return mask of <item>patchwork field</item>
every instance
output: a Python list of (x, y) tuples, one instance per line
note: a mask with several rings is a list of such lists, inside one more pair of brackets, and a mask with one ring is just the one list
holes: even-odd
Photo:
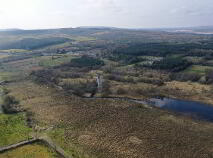
[[(1, 61), (0, 65), (1, 99), (0, 103), (8, 113), (0, 114), (0, 147), (22, 141), (37, 136), (51, 139), (56, 144), (65, 150), (72, 158), (174, 158), (209, 158), (213, 157), (213, 124), (209, 122), (194, 120), (188, 116), (139, 103), (134, 103), (124, 99), (117, 99), (112, 97), (134, 98), (146, 100), (157, 97), (167, 97), (206, 103), (213, 105), (213, 68), (211, 64), (213, 55), (212, 37), (200, 35), (144, 31), (137, 30), (72, 28), (74, 29), (33, 30), (1, 34), (0, 50), (11, 56), (0, 56)], [(0, 153), (0, 158), (57, 158), (56, 153), (42, 144), (32, 144), (4, 153)]]
[(28, 145), (15, 149), (11, 151), (6, 152), (2, 154), (0, 154), (0, 158), (60, 158), (55, 152), (51, 150), (47, 147), (41, 144), (31, 144), (33, 145)]
[(0, 50), (0, 52), (9, 53), (20, 53), (31, 52), (29, 50), (21, 49), (10, 49), (6, 50)]
[[(157, 109), (143, 107), (142, 105), (135, 104), (123, 101), (113, 100), (99, 100), (81, 99), (77, 97), (64, 94), (61, 92), (57, 92), (50, 87), (41, 86), (27, 81), (24, 85), (22, 82), (9, 85), (10, 94), (15, 96), (21, 101), (21, 105), (34, 113), (38, 125), (42, 127), (53, 127), (53, 129), (47, 133), (53, 140), (59, 144), (69, 153), (75, 157), (142, 157), (154, 157), (158, 156), (171, 157), (199, 157), (206, 155), (212, 156), (212, 142), (209, 138), (213, 137), (213, 125), (200, 122), (195, 122), (189, 119), (182, 117)], [(153, 148), (157, 149), (153, 152), (150, 152)]]
[(9, 56), (8, 54), (0, 54), (0, 59), (5, 58)]
[(0, 114), (0, 134), (1, 132), (0, 139), (0, 147), (1, 147), (17, 143), (21, 141), (26, 140), (30, 138), (31, 138), (30, 134), (32, 131), (33, 130), (28, 127), (27, 128), (26, 120), (25, 116), (23, 114), (15, 115), (10, 115)]
[(209, 70), (213, 70), (213, 67), (209, 66), (202, 66), (198, 65), (194, 65), (185, 70), (185, 72), (194, 73), (200, 74), (203, 75)]
[(60, 55), (58, 56), (49, 56), (41, 58), (40, 62), (39, 63), (40, 66), (46, 67), (50, 67), (57, 66), (61, 64), (69, 62), (72, 58), (74, 58), (73, 56), (69, 55)]

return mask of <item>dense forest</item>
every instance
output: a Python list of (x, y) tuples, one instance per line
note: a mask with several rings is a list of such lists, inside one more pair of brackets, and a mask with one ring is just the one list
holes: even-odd
[(71, 40), (67, 38), (54, 37), (50, 38), (50, 37), (48, 38), (37, 39), (35, 38), (25, 38), (21, 40), (13, 42), (5, 43), (1, 44), (0, 42), (0, 49), (22, 49), (31, 50), (40, 48), (52, 45), (63, 43), (66, 43), (64, 42)]

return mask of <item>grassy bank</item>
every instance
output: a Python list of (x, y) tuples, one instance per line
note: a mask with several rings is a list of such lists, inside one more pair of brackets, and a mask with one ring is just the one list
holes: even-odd
[(59, 156), (53, 151), (47, 147), (41, 144), (37, 144), (39, 143), (36, 144), (28, 145), (9, 151), (2, 154), (0, 154), (0, 158), (59, 158)]
[(18, 114), (12, 115), (0, 114), (0, 141), (0, 147), (2, 146), (6, 146), (12, 144), (17, 143), (21, 141), (26, 140), (30, 138), (30, 132), (32, 131), (31, 129), (27, 127), (26, 123), (26, 119), (24, 114)]

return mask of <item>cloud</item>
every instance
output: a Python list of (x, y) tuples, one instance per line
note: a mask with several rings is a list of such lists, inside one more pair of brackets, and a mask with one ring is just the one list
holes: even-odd
[(192, 6), (188, 7), (184, 6), (178, 8), (174, 8), (170, 10), (169, 11), (170, 14), (183, 17), (186, 16), (201, 16), (212, 15), (213, 13), (213, 8), (208, 9), (210, 8), (203, 9), (198, 6), (193, 8)]
[(186, 9), (184, 13), (187, 15), (192, 16), (200, 16), (204, 14), (204, 12), (203, 11), (197, 10), (188, 9), (187, 11)]
[(116, 2), (116, 0), (86, 0), (87, 4), (86, 7), (90, 8), (91, 10), (91, 8), (97, 10), (101, 10), (107, 13), (108, 12), (121, 12), (123, 10)]
[(0, 0), (1, 7), (0, 8), (0, 26), (10, 27), (33, 28), (65, 27), (71, 27), (85, 25), (103, 25), (119, 27), (163, 27), (191, 25), (207, 25), (213, 24), (212, 18), (213, 12), (213, 0), (188, 0), (190, 1), (182, 0), (131, 0), (133, 1), (127, 0)]

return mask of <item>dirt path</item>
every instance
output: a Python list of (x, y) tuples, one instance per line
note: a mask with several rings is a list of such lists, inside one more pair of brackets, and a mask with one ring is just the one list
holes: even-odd
[(0, 153), (1, 153), (11, 150), (18, 148), (25, 145), (32, 144), (37, 142), (41, 142), (45, 144), (51, 148), (61, 156), (64, 158), (74, 158), (70, 156), (63, 150), (63, 149), (52, 141), (51, 138), (50, 138), (47, 136), (42, 136), (38, 138), (34, 138), (30, 140), (23, 141), (19, 143), (10, 145), (5, 147), (1, 147), (0, 149)]

